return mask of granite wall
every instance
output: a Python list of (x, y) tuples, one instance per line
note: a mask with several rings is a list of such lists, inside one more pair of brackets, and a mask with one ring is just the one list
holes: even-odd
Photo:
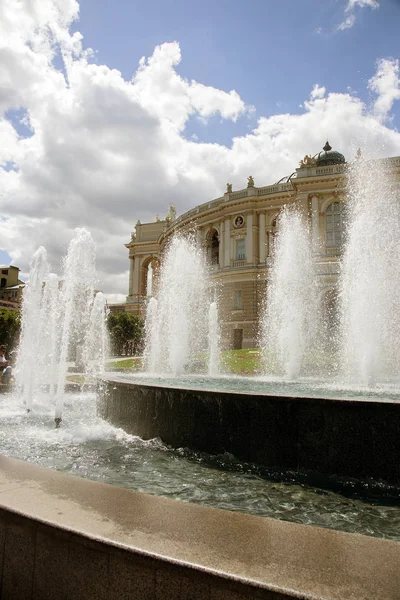
[(258, 588), (256, 584), (235, 582), (227, 577), (219, 577), (188, 566), (175, 565), (156, 556), (148, 556), (128, 550), (119, 549), (106, 542), (96, 541), (79, 532), (72, 532), (37, 522), (33, 519), (19, 516), (9, 511), (0, 510), (0, 597), (5, 600), (238, 600), (252, 599), (277, 600), (293, 599), (294, 596)]
[(111, 423), (145, 439), (158, 437), (173, 447), (184, 447), (213, 454), (229, 452), (240, 460), (258, 464), (270, 469), (292, 471), (305, 474), (313, 481), (335, 486), (338, 479), (371, 480), (400, 488), (400, 403), (375, 400), (339, 400), (333, 399), (263, 396), (252, 394), (199, 390), (166, 388), (123, 381), (106, 380), (98, 385), (98, 405), (100, 414)]

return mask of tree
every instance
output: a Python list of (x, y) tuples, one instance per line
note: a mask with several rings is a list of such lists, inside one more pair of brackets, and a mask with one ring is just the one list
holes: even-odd
[(7, 349), (7, 355), (9, 356), (11, 350), (16, 349), (19, 341), (20, 329), (20, 315), (18, 311), (1, 308), (0, 311), (0, 344), (5, 345)]
[(112, 349), (113, 353), (119, 355), (133, 355), (138, 353), (142, 347), (144, 332), (144, 322), (140, 317), (126, 312), (117, 314), (111, 313), (107, 319), (107, 323), (110, 334)]

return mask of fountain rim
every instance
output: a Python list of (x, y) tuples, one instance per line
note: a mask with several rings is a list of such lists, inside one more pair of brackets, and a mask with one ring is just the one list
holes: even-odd
[(372, 396), (366, 397), (361, 395), (352, 397), (335, 396), (333, 395), (328, 397), (321, 395), (301, 395), (277, 393), (261, 393), (257, 391), (209, 388), (186, 387), (181, 385), (163, 385), (154, 383), (144, 382), (138, 380), (134, 381), (129, 379), (121, 378), (106, 377), (102, 375), (97, 378), (98, 386), (101, 382), (112, 383), (126, 386), (141, 387), (149, 389), (161, 389), (176, 390), (197, 393), (201, 395), (208, 394), (228, 395), (232, 396), (264, 397), (267, 399), (272, 399), (285, 401), (292, 400), (302, 402), (325, 402), (350, 404), (354, 403), (363, 404), (367, 403), (373, 405), (383, 404), (396, 405), (400, 407), (400, 401), (386, 397)]

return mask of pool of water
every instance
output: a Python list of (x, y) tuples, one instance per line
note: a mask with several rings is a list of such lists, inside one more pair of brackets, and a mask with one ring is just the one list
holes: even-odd
[(364, 386), (357, 384), (353, 384), (332, 378), (323, 380), (313, 377), (297, 379), (293, 381), (271, 376), (243, 376), (221, 375), (217, 377), (207, 377), (203, 375), (185, 375), (178, 377), (166, 375), (159, 376), (146, 373), (128, 373), (108, 372), (107, 378), (115, 379), (150, 385), (195, 389), (203, 389), (230, 392), (284, 396), (372, 400), (378, 399), (379, 401), (400, 402), (400, 380), (396, 379), (371, 386)]
[(4, 394), (0, 395), (0, 449), (3, 454), (90, 479), (154, 495), (294, 522), (365, 534), (400, 541), (400, 498), (394, 498), (385, 505), (342, 496), (338, 494), (304, 485), (279, 482), (260, 476), (256, 466), (241, 464), (230, 455), (214, 456), (193, 453), (183, 449), (171, 450), (159, 440), (145, 441), (111, 425), (96, 415), (96, 396), (92, 393), (66, 395), (62, 427), (57, 431), (54, 426), (54, 408), (46, 397), (34, 401), (32, 413), (27, 414), (20, 400), (15, 396)]

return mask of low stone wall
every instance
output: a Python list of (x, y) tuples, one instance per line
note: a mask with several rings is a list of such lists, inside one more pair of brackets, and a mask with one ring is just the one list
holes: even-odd
[[(258, 464), (268, 468), (306, 474), (316, 484), (336, 486), (339, 479), (371, 480), (384, 483), (384, 487), (400, 488), (400, 403), (388, 400), (366, 399), (349, 400), (289, 397), (161, 387), (128, 381), (110, 379), (99, 383), (98, 390), (100, 414), (111, 423), (145, 439), (158, 437), (173, 447), (184, 447), (213, 454), (229, 452), (240, 460)], [(383, 487), (375, 486), (378, 491)]]
[(4, 600), (161, 600), (294, 600), (398, 600), (400, 588), (400, 543), (393, 542), (219, 510), (150, 496), (89, 481), (0, 456), (0, 597)]

